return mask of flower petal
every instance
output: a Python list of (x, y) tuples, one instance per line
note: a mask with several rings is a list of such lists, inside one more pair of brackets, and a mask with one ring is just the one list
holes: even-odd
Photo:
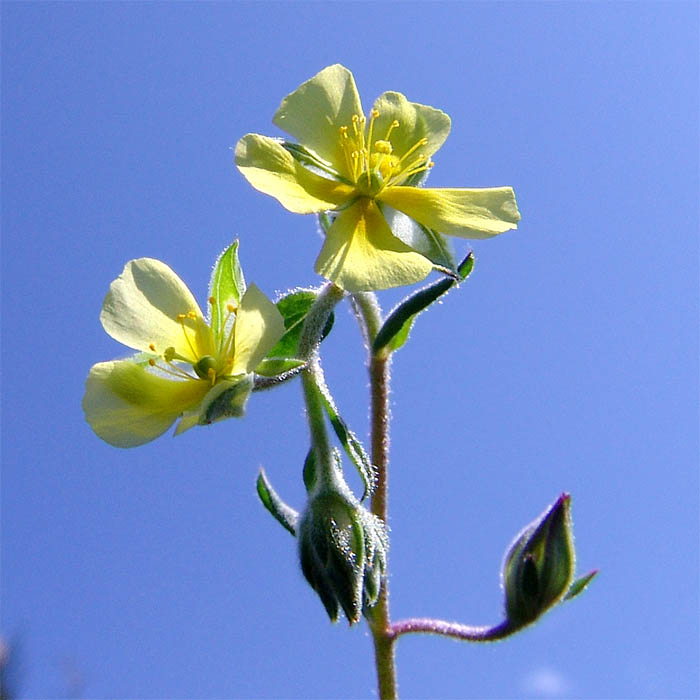
[(234, 328), (234, 361), (231, 373), (235, 374), (252, 372), (282, 336), (285, 330), (283, 318), (277, 308), (260, 290), (256, 285), (251, 284), (244, 295), (237, 313)]
[(279, 142), (267, 137), (255, 134), (248, 134), (240, 139), (236, 147), (235, 156), (237, 167), (253, 187), (266, 194), (273, 196), (288, 210), (295, 213), (317, 213), (335, 208), (349, 199), (354, 193), (353, 187), (322, 177), (301, 166)]
[(351, 72), (339, 63), (324, 69), (303, 84), (283, 100), (273, 119), (276, 125), (293, 136), (304, 146), (314, 151), (325, 160), (332, 164), (340, 174), (349, 177), (345, 157), (340, 145), (339, 130), (340, 126), (350, 126), (353, 115), (361, 118), (363, 114), (360, 98)]
[(423, 138), (427, 139), (427, 143), (414, 151), (416, 156), (421, 154), (429, 157), (437, 151), (445, 141), (451, 129), (451, 121), (449, 116), (441, 110), (425, 105), (408, 101), (403, 94), (396, 92), (384, 92), (375, 102), (372, 108), (380, 112), (373, 126), (372, 141), (384, 139), (393, 121), (398, 121), (399, 125), (391, 130), (390, 141), (395, 155), (401, 157), (419, 141)]
[(430, 261), (412, 249), (393, 235), (376, 204), (368, 198), (361, 198), (349, 208), (341, 212), (328, 230), (325, 243), (317, 259), (315, 268), (317, 272), (349, 292), (376, 290), (414, 283), (425, 278), (433, 268)]
[[(194, 297), (188, 288), (169, 266), (155, 259), (141, 258), (127, 263), (122, 273), (112, 284), (104, 301), (100, 319), (107, 333), (120, 342), (132, 348), (152, 353), (149, 345), (154, 344), (157, 354), (162, 354), (169, 346), (182, 356), (195, 362), (198, 356), (211, 353), (208, 326)], [(193, 310), (197, 318), (184, 320), (188, 331), (186, 338), (182, 324), (176, 320), (178, 314), (185, 314)]]
[(445, 234), (475, 239), (491, 237), (508, 230), (515, 229), (520, 218), (514, 193), (511, 187), (476, 189), (434, 189), (396, 186), (384, 189), (378, 196), (379, 200), (404, 213), (429, 228)]
[(210, 388), (206, 381), (183, 381), (171, 380), (152, 373), (132, 361), (123, 360), (95, 364), (91, 369), (86, 382), (86, 389), (82, 404), (87, 421), (98, 436), (110, 444), (119, 447), (137, 446), (151, 441), (166, 431), (183, 412), (199, 404)]

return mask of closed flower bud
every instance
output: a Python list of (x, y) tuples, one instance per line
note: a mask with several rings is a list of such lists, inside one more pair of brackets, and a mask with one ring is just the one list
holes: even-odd
[(375, 603), (378, 597), (386, 564), (387, 538), (382, 521), (364, 509), (349, 491), (324, 489), (312, 496), (298, 525), (299, 551), (302, 570), (306, 579), (319, 596), (331, 620), (336, 621), (341, 608), (351, 625), (358, 621), (365, 606), (369, 607)]
[(524, 529), (516, 538), (505, 556), (502, 573), (506, 599), (506, 616), (513, 627), (521, 627), (531, 623), (564, 597), (570, 586), (574, 574), (575, 562), (570, 511), (570, 496), (564, 493), (548, 510)]

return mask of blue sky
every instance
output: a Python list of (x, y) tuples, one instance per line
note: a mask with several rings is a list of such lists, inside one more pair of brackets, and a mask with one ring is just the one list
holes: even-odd
[[(297, 383), (252, 398), (247, 417), (126, 451), (103, 444), (84, 423), (80, 403), (89, 366), (127, 352), (103, 332), (98, 317), (103, 296), (128, 259), (151, 255), (170, 264), (203, 302), (211, 266), (217, 254), (238, 236), (245, 275), (269, 295), (320, 282), (311, 266), (321, 244), (312, 217), (294, 216), (247, 184), (233, 166), (232, 147), (245, 132), (279, 134), (270, 121), (282, 97), (326, 65), (340, 61), (354, 72), (365, 106), (386, 89), (449, 112), (454, 126), (429, 178), (432, 187), (514, 186), (523, 217), (519, 230), (475, 245), (476, 268), (469, 282), (418, 320), (411, 341), (394, 359), (391, 495), (392, 617), (435, 616), (475, 624), (496, 623), (501, 617), (500, 559), (511, 538), (563, 491), (571, 492), (580, 572), (599, 567), (601, 576), (584, 596), (553, 611), (540, 624), (501, 644), (478, 646), (425, 637), (406, 637), (398, 645), (399, 682), (403, 697), (482, 698), (527, 697), (690, 698), (698, 692), (698, 18), (696, 3), (22, 3), (2, 4), (2, 398), (2, 634), (16, 645), (13, 674), (19, 697), (154, 698), (331, 698), (375, 696), (370, 640), (365, 627), (332, 626), (298, 570), (294, 541), (264, 512), (253, 492), (261, 464), (285, 499), (302, 507), (301, 468), (308, 441)], [(329, 383), (347, 420), (361, 436), (368, 430), (363, 348), (350, 314), (341, 309), (323, 355)], [(388, 309), (400, 296), (388, 291), (379, 298)]]

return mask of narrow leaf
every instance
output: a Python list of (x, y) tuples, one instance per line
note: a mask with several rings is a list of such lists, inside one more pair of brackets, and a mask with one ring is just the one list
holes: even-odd
[(238, 258), (238, 251), (239, 243), (237, 239), (219, 256), (214, 267), (209, 287), (209, 297), (215, 301), (211, 304), (211, 317), (212, 327), (215, 333), (220, 333), (228, 313), (228, 305), (238, 308), (242, 297), (246, 290), (246, 286), (243, 274)]
[[(390, 353), (402, 347), (408, 338), (412, 326), (417, 316), (456, 284), (456, 280), (450, 277), (444, 277), (407, 297), (396, 306), (389, 315), (375, 338), (373, 345), (373, 353), (376, 354), (386, 348)], [(472, 252), (461, 262), (457, 269), (462, 281), (466, 279), (473, 269), (474, 259)]]
[(342, 445), (344, 450), (358, 470), (363, 483), (364, 489), (361, 501), (374, 491), (375, 483), (375, 469), (364, 447), (339, 414), (328, 388), (324, 385), (319, 387), (325, 409), (335, 433)]
[(267, 479), (264, 470), (261, 468), (256, 484), (257, 492), (262, 503), (278, 522), (294, 536), (296, 536), (296, 529), (299, 518), (299, 513), (282, 501)]
[(592, 580), (597, 574), (599, 570), (594, 570), (589, 573), (575, 580), (562, 600), (570, 600), (577, 596), (584, 591)]

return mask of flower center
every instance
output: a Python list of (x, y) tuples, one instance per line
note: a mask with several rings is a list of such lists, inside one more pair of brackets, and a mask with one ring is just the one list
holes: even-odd
[[(157, 357), (151, 357), (148, 361), (150, 366), (179, 379), (190, 380), (207, 380), (213, 385), (222, 377), (227, 376), (233, 364), (233, 345), (236, 308), (230, 304), (226, 306), (227, 313), (221, 325), (221, 333), (214, 333), (209, 326), (210, 341), (208, 344), (214, 354), (205, 354), (200, 351), (197, 339), (197, 332), (192, 323), (197, 321), (199, 315), (193, 310), (179, 314), (174, 318), (181, 326), (185, 341), (191, 355), (186, 357), (179, 353), (171, 346), (160, 351), (153, 342), (148, 347)], [(180, 363), (191, 365), (194, 375), (182, 367)], [(216, 298), (210, 297), (208, 301), (213, 306)], [(197, 358), (192, 363), (192, 357)]]
[(339, 137), (347, 168), (355, 184), (364, 196), (374, 197), (385, 188), (402, 184), (414, 174), (427, 170), (434, 165), (428, 156), (420, 153), (419, 149), (428, 143), (428, 139), (424, 137), (417, 141), (401, 155), (395, 153), (391, 138), (395, 129), (400, 129), (400, 122), (393, 120), (386, 132), (381, 138), (375, 139), (374, 127), (380, 112), (373, 108), (367, 127), (365, 117), (353, 116), (350, 124), (339, 127)]

